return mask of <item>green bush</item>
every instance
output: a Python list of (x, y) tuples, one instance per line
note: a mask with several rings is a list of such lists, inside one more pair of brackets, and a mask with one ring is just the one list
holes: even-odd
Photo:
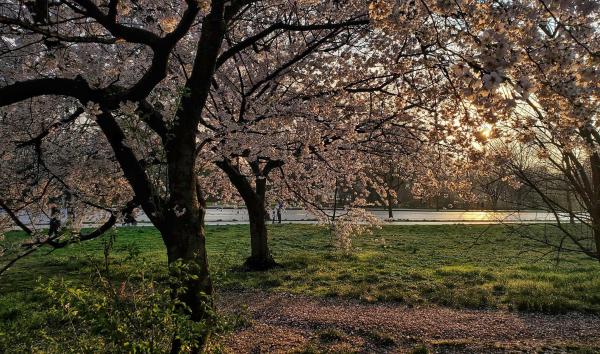
[(207, 306), (206, 311), (208, 315), (204, 321), (197, 322), (190, 320), (189, 311), (183, 303), (172, 300), (171, 294), (184, 290), (177, 279), (171, 277), (171, 287), (164, 287), (142, 273), (123, 281), (114, 282), (104, 277), (99, 271), (85, 283), (69, 281), (61, 279), (51, 279), (43, 284), (39, 284), (30, 296), (29, 303), (36, 307), (36, 311), (27, 311), (36, 315), (30, 318), (16, 318), (28, 310), (15, 307), (0, 312), (0, 318), (8, 323), (0, 332), (0, 352), (12, 351), (21, 352), (71, 352), (150, 353), (163, 353), (169, 351), (173, 338), (179, 338), (184, 352), (197, 345), (200, 338), (214, 332), (219, 333), (240, 324), (239, 320), (230, 321), (219, 317)]

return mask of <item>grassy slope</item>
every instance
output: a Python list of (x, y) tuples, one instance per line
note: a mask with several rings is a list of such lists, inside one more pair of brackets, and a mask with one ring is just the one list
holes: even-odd
[[(541, 257), (547, 250), (535, 243), (508, 235), (504, 226), (470, 226), (388, 226), (370, 236), (360, 237), (354, 241), (355, 250), (350, 254), (343, 254), (330, 247), (330, 240), (326, 229), (309, 225), (276, 225), (270, 228), (273, 253), (283, 268), (263, 273), (242, 272), (235, 269), (249, 253), (248, 226), (208, 226), (208, 246), (212, 272), (217, 288), (258, 288), (320, 296), (347, 296), (368, 301), (399, 301), (409, 304), (431, 303), (455, 307), (489, 307), (536, 311), (559, 312), (574, 310), (600, 313), (600, 265), (575, 254), (562, 255), (558, 266), (552, 254)], [(43, 283), (50, 277), (64, 277), (80, 281), (89, 276), (92, 261), (101, 264), (105, 238), (57, 250), (49, 255), (43, 251), (18, 263), (0, 282), (0, 320), (25, 315), (30, 291), (39, 282)], [(118, 230), (114, 249), (111, 254), (111, 272), (117, 279), (143, 269), (164, 277), (166, 258), (163, 244), (157, 231), (152, 228), (123, 228)]]

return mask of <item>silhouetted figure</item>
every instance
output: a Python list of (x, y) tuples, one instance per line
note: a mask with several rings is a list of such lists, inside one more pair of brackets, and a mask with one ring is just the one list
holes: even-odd
[(283, 201), (279, 201), (277, 207), (277, 215), (278, 223), (281, 224), (282, 218), (282, 211), (284, 206)]
[(128, 225), (135, 226), (137, 225), (137, 221), (134, 216), (132, 212), (128, 213), (127, 213), (124, 215), (123, 224)]
[(52, 238), (53, 237), (57, 236), (60, 228), (61, 224), (59, 217), (59, 212), (57, 208), (53, 207), (51, 210), (51, 217), (49, 222), (48, 237)]

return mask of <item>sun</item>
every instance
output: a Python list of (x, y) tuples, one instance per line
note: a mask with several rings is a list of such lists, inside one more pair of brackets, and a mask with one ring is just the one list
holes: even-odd
[(494, 126), (492, 124), (488, 123), (484, 123), (480, 128), (479, 132), (481, 136), (482, 137), (487, 140), (491, 138), (493, 134), (494, 130)]

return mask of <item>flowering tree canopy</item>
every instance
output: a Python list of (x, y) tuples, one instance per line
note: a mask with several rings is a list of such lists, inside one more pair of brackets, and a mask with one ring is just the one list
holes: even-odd
[[(14, 213), (45, 213), (59, 198), (82, 215), (92, 208), (105, 211), (107, 219), (97, 232), (35, 238), (31, 244), (66, 244), (70, 240), (94, 237), (113, 225), (117, 217), (139, 205), (162, 235), (170, 263), (183, 262), (193, 277), (185, 277), (186, 292), (178, 295), (196, 321), (203, 319), (205, 296), (212, 293), (204, 240), (204, 218), (207, 196), (239, 194), (251, 213), (252, 257), (260, 265), (272, 261), (265, 237), (266, 185), (269, 180), (283, 199), (294, 199), (317, 208), (325, 192), (358, 185), (384, 188), (387, 182), (367, 171), (376, 158), (397, 161), (417, 153), (423, 178), (413, 186), (417, 193), (437, 190), (423, 187), (425, 183), (443, 188), (468, 189), (458, 172), (481, 162), (489, 136), (502, 137), (501, 125), (511, 128), (510, 140), (537, 142), (542, 131), (552, 137), (543, 144), (562, 151), (555, 165), (577, 167), (564, 174), (595, 216), (595, 232), (600, 224), (600, 159), (598, 152), (599, 5), (593, 0), (563, 1), (420, 0), (331, 1), (169, 0), (165, 1), (87, 0), (35, 1), (29, 6), (20, 1), (8, 0), (0, 7), (0, 165), (3, 170), (0, 207), (8, 212), (7, 219), (34, 234)], [(577, 165), (584, 155), (590, 168)], [(599, 253), (600, 235), (597, 231), (595, 253)]]

